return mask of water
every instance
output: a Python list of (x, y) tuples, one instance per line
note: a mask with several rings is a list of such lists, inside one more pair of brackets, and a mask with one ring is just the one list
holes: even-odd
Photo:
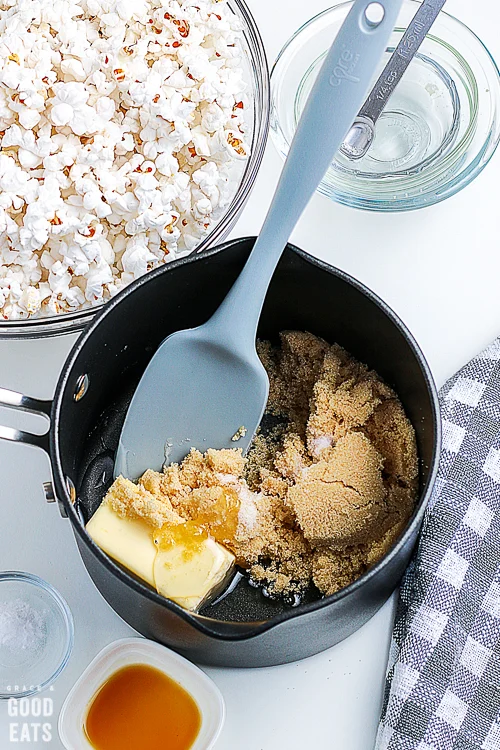
[[(453, 145), (459, 132), (461, 115), (459, 96), (454, 82), (442, 66), (422, 53), (417, 53), (376, 124), (374, 141), (368, 153), (360, 160), (352, 161), (339, 152), (325, 180), (336, 182), (341, 172), (344, 181), (358, 180), (360, 176), (368, 181), (392, 176), (398, 173), (406, 175), (419, 174)], [(297, 121), (309, 92), (324, 58), (320, 56), (307, 72), (298, 90), (295, 108)], [(389, 48), (381, 65), (385, 63), (394, 50)]]

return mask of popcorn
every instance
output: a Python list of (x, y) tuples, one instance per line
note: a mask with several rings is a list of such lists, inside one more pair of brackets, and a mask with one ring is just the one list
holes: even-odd
[(102, 303), (139, 276), (194, 249), (233, 198), (249, 151), (246, 139), (246, 100), (241, 48), (242, 30), (238, 19), (223, 0), (161, 0), (91, 0), (5, 0), (0, 6), (0, 313), (5, 320), (59, 314)]

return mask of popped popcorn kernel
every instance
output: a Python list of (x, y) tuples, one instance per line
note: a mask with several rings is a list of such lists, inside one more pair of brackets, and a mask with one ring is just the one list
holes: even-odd
[(163, 0), (9, 0), (0, 6), (0, 317), (5, 320), (63, 314), (106, 301), (141, 274), (194, 250), (233, 199), (249, 150), (246, 140), (246, 96), (243, 63), (241, 22), (224, 0)]

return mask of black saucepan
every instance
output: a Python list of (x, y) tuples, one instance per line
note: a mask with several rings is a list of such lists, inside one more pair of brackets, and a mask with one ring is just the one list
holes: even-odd
[(353, 279), (289, 244), (274, 275), (262, 314), (259, 336), (275, 340), (282, 329), (306, 330), (339, 344), (378, 372), (397, 391), (416, 430), (419, 450), (421, 490), (417, 508), (402, 538), (380, 562), (350, 586), (327, 598), (307, 600), (297, 607), (269, 600), (243, 578), (229, 596), (195, 616), (165, 599), (107, 558), (88, 536), (83, 526), (100, 502), (112, 480), (113, 457), (126, 407), (141, 375), (159, 344), (171, 332), (201, 324), (215, 311), (240, 271), (252, 247), (253, 239), (241, 239), (227, 243), (206, 254), (183, 259), (141, 278), (108, 304), (77, 341), (64, 366), (53, 402), (45, 402), (1, 390), (0, 401), (10, 406), (47, 415), (51, 426), (46, 436), (34, 436), (0, 427), (0, 437), (35, 444), (49, 452), (52, 465), (54, 494), (73, 527), (81, 556), (98, 589), (120, 616), (141, 633), (203, 663), (244, 667), (278, 664), (306, 657), (333, 645), (354, 632), (378, 610), (397, 585), (409, 561), (437, 470), (440, 442), (439, 409), (435, 386), (423, 355), (404, 325), (378, 297)]

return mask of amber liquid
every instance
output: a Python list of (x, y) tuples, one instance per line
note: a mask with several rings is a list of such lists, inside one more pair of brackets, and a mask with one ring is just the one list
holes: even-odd
[(87, 714), (84, 727), (88, 739), (96, 750), (173, 750), (190, 750), (201, 728), (201, 714), (193, 698), (177, 683), (160, 671), (148, 665), (137, 664), (120, 669), (107, 680), (92, 699)]

